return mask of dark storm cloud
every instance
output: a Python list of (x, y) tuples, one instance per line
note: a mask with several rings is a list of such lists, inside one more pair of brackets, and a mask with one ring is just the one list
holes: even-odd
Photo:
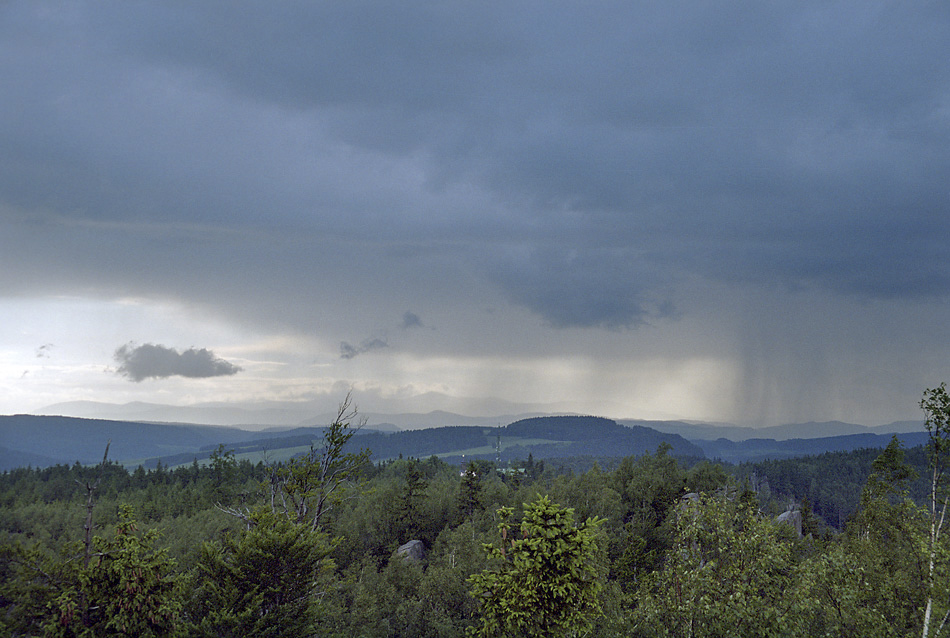
[(243, 368), (217, 357), (211, 350), (191, 348), (180, 352), (173, 348), (155, 344), (144, 344), (139, 346), (129, 343), (118, 348), (114, 354), (114, 360), (120, 364), (116, 372), (138, 383), (148, 378), (165, 378), (173, 376), (180, 376), (190, 378), (205, 378), (235, 375)]
[[(667, 314), (679, 281), (701, 279), (827, 291), (865, 298), (917, 298), (950, 294), (950, 263), (944, 257), (944, 238), (950, 235), (950, 64), (950, 4), (707, 2), (679, 3), (426, 3), (232, 3), (225, 21), (214, 4), (8, 3), (0, 11), (0, 81), (7, 87), (0, 118), (0, 215), (43, 213), (80, 255), (62, 269), (55, 249), (41, 289), (81, 283), (113, 295), (131, 289), (160, 294), (183, 268), (195, 275), (173, 291), (206, 302), (211, 288), (232, 311), (274, 315), (297, 326), (309, 325), (310, 306), (289, 298), (319, 281), (337, 281), (341, 290), (370, 289), (396, 269), (428, 266), (419, 254), (444, 248), (459, 281), (484, 280), (555, 327), (634, 327)], [(13, 229), (0, 244), (12, 286), (41, 275), (15, 267), (15, 252), (34, 253), (38, 246), (19, 242)], [(315, 263), (325, 241), (361, 257)], [(105, 232), (123, 237), (111, 260), (92, 249)], [(216, 256), (222, 234), (240, 248)], [(446, 285), (464, 305), (465, 285)], [(340, 355), (363, 351), (345, 342)]]
[(514, 301), (534, 311), (555, 327), (602, 327), (614, 329), (636, 327), (656, 317), (672, 315), (670, 301), (651, 297), (651, 291), (657, 283), (657, 277), (648, 275), (638, 262), (638, 255), (626, 250), (587, 250), (533, 249), (514, 253), (496, 264), (492, 275)]
[(345, 341), (340, 343), (340, 359), (352, 359), (362, 354), (376, 350), (388, 348), (389, 344), (385, 340), (378, 338), (371, 338), (363, 341), (359, 346), (355, 346)]

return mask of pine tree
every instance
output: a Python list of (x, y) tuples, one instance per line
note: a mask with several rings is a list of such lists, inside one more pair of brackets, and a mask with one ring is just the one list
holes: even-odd
[(597, 530), (602, 521), (598, 519), (589, 519), (580, 526), (575, 525), (572, 509), (562, 507), (551, 502), (547, 496), (541, 496), (534, 503), (524, 505), (524, 518), (519, 530), (513, 533), (509, 519), (514, 510), (502, 507), (498, 512), (502, 519), (499, 529), (502, 537), (499, 546), (485, 546), (500, 565), (469, 577), (473, 594), (481, 604), (482, 622), (474, 634), (485, 637), (502, 635), (533, 637), (563, 636), (587, 631), (602, 612), (598, 597), (604, 578), (598, 547)]
[(251, 515), (253, 526), (239, 535), (226, 537), (222, 543), (205, 543), (198, 564), (193, 597), (186, 607), (187, 620), (185, 635), (194, 636), (272, 637), (314, 635), (319, 615), (319, 603), (325, 591), (333, 564), (327, 557), (332, 548), (325, 533), (314, 531), (308, 524), (300, 524), (262, 508)]

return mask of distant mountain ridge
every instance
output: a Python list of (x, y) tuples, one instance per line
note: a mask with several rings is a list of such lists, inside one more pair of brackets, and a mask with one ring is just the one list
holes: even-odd
[(620, 419), (617, 421), (627, 426), (642, 425), (663, 432), (679, 434), (689, 440), (714, 440), (723, 438), (736, 442), (752, 439), (769, 439), (780, 440), (822, 438), (862, 434), (883, 434), (923, 432), (924, 426), (923, 421), (899, 421), (888, 424), (872, 427), (838, 421), (797, 423), (757, 428), (724, 424), (712, 424), (678, 421), (658, 421), (631, 419)]
[(128, 459), (145, 458), (185, 452), (207, 444), (230, 443), (248, 438), (249, 433), (240, 429), (215, 426), (164, 424), (53, 416), (15, 415), (0, 417), (0, 447), (23, 455), (24, 460), (33, 455), (51, 459), (56, 463), (93, 463), (102, 459), (106, 444), (110, 444), (109, 458), (114, 459)]
[(671, 454), (679, 456), (704, 457), (702, 449), (677, 434), (660, 432), (652, 428), (640, 426), (627, 427), (614, 420), (602, 417), (565, 415), (526, 418), (512, 423), (504, 428), (505, 434), (530, 439), (551, 439), (569, 442), (558, 446), (533, 445), (530, 450), (535, 458), (547, 458), (551, 456), (617, 456), (640, 455), (653, 452), (663, 443), (669, 444)]
[(283, 404), (275, 405), (264, 404), (254, 408), (235, 406), (209, 405), (177, 406), (140, 402), (115, 404), (86, 401), (75, 401), (50, 405), (34, 411), (37, 415), (60, 416), (109, 420), (200, 424), (205, 425), (238, 427), (249, 426), (254, 429), (265, 427), (288, 427), (304, 425), (314, 414), (312, 407), (289, 407)]
[[(33, 411), (37, 415), (59, 416), (126, 421), (139, 421), (230, 426), (253, 430), (280, 427), (306, 427), (323, 425), (335, 416), (336, 402), (328, 399), (323, 401), (289, 402), (263, 402), (233, 405), (212, 403), (181, 406), (139, 402), (116, 404), (87, 401), (77, 401), (52, 404)], [(411, 429), (452, 425), (490, 425), (499, 426), (522, 417), (548, 414), (557, 408), (547, 405), (548, 411), (544, 411), (533, 405), (496, 402), (490, 411), (479, 410), (477, 401), (456, 401), (456, 410), (437, 408), (426, 411), (405, 411), (397, 409), (373, 410), (358, 402), (360, 414), (372, 423), (391, 423), (401, 429)]]
[[(797, 424), (757, 429), (671, 421), (613, 420), (603, 417), (571, 415), (518, 417), (503, 426), (497, 416), (487, 425), (482, 417), (467, 417), (445, 412), (424, 414), (381, 415), (379, 432), (371, 422), (353, 443), (373, 450), (376, 459), (405, 455), (420, 456), (438, 455), (454, 462), (469, 458), (514, 459), (532, 454), (536, 459), (578, 456), (629, 456), (655, 451), (665, 441), (673, 454), (738, 462), (788, 458), (824, 452), (886, 446), (892, 432), (897, 432), (908, 447), (927, 440), (922, 423), (902, 422), (872, 428), (840, 422)], [(0, 416), (0, 470), (27, 465), (42, 466), (63, 463), (98, 463), (107, 443), (111, 441), (110, 458), (132, 464), (157, 461), (181, 463), (205, 457), (221, 443), (260, 458), (266, 452), (271, 460), (302, 452), (321, 436), (321, 426), (333, 419), (331, 414), (321, 425), (275, 428), (265, 430), (184, 423), (163, 423), (32, 415)], [(389, 419), (416, 427), (401, 431)], [(429, 423), (442, 423), (440, 427), (421, 428)], [(802, 437), (802, 433), (823, 434), (812, 438)], [(501, 436), (501, 449), (495, 449)]]
[(822, 454), (828, 452), (848, 452), (860, 449), (886, 447), (895, 435), (905, 447), (914, 447), (928, 443), (928, 432), (919, 432), (879, 434), (866, 433), (816, 438), (779, 440), (771, 439), (748, 439), (736, 442), (723, 438), (713, 441), (697, 440), (693, 442), (700, 447), (708, 458), (732, 463), (755, 462), (767, 460), (780, 460)]
[[(222, 443), (237, 453), (255, 455), (259, 459), (268, 453), (273, 461), (301, 453), (322, 436), (322, 428), (297, 428), (281, 431), (249, 431), (238, 428), (202, 425), (115, 421), (55, 416), (15, 415), (0, 417), (0, 447), (7, 451), (0, 469), (44, 463), (95, 463), (101, 460), (106, 444), (110, 443), (109, 458), (128, 464), (156, 462), (179, 464), (206, 457)], [(651, 452), (664, 442), (670, 445), (671, 454), (702, 457), (702, 450), (677, 434), (666, 434), (644, 427), (627, 428), (609, 419), (599, 417), (547, 416), (515, 421), (504, 427), (452, 426), (385, 433), (365, 428), (351, 442), (351, 446), (371, 449), (376, 459), (394, 458), (399, 455), (422, 457), (436, 455), (457, 462), (465, 458), (525, 458), (531, 453), (537, 459), (573, 456), (628, 456)]]
[(606, 438), (619, 433), (623, 430), (623, 426), (611, 419), (601, 417), (589, 416), (562, 415), (564, 416), (541, 416), (525, 418), (510, 423), (504, 428), (504, 432), (510, 436), (574, 441), (581, 440)]
[[(337, 415), (331, 407), (309, 404), (257, 404), (253, 407), (222, 406), (214, 404), (182, 406), (137, 402), (115, 404), (86, 401), (75, 401), (50, 405), (34, 411), (35, 415), (58, 416), (118, 421), (208, 425), (240, 428), (247, 430), (276, 430), (299, 427), (321, 427)], [(384, 413), (360, 410), (360, 417), (365, 418), (370, 426), (383, 430), (416, 429), (457, 425), (499, 426), (524, 417), (546, 415), (540, 412), (514, 412), (483, 416), (470, 416), (442, 410), (420, 413), (408, 412)]]
[[(288, 402), (251, 402), (240, 404), (207, 403), (184, 406), (137, 402), (117, 404), (88, 401), (77, 401), (54, 404), (33, 411), (34, 414), (111, 420), (230, 426), (250, 430), (296, 427), (320, 427), (335, 416), (336, 403), (328, 398), (322, 401)], [(774, 439), (813, 438), (868, 433), (880, 434), (923, 431), (923, 420), (901, 421), (872, 427), (839, 421), (796, 423), (761, 427), (678, 419), (636, 419), (611, 417), (621, 424), (647, 427), (666, 433), (678, 434), (689, 440), (712, 440), (723, 438), (738, 441), (754, 438)], [(474, 399), (452, 399), (433, 392), (430, 403), (437, 406), (427, 411), (375, 410), (368, 406), (380, 403), (375, 397), (365, 397), (369, 405), (359, 402), (360, 414), (369, 420), (369, 425), (390, 424), (399, 429), (412, 429), (458, 425), (500, 426), (526, 418), (574, 413), (549, 406), (496, 402), (494, 410), (486, 411), (484, 401)], [(398, 407), (399, 402), (391, 402), (387, 407)], [(608, 414), (613, 411), (606, 405), (603, 411)]]
[[(355, 452), (363, 448), (371, 449), (373, 461), (379, 461), (404, 456), (422, 458), (434, 455), (449, 463), (460, 463), (476, 459), (497, 460), (503, 463), (532, 456), (537, 460), (583, 456), (598, 457), (637, 456), (654, 451), (665, 442), (673, 456), (702, 458), (703, 451), (676, 434), (666, 434), (642, 427), (627, 428), (611, 420), (597, 417), (549, 416), (516, 421), (504, 427), (450, 426), (385, 433), (364, 429), (349, 442), (348, 451)], [(322, 429), (297, 429), (293, 435), (270, 439), (257, 439), (232, 445), (235, 455), (254, 460), (265, 456), (271, 461), (283, 459), (288, 452), (303, 453), (315, 442), (319, 442)], [(189, 462), (195, 457), (192, 453), (161, 458), (162, 463), (174, 465)], [(201, 456), (207, 458), (210, 449), (204, 448)]]

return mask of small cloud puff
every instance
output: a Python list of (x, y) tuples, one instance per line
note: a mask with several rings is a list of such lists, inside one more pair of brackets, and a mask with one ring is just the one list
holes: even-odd
[(359, 355), (375, 350), (388, 348), (389, 344), (385, 340), (378, 338), (371, 338), (363, 341), (359, 346), (355, 346), (345, 341), (340, 343), (340, 359), (352, 359)]
[(180, 376), (190, 378), (205, 378), (234, 375), (243, 368), (215, 356), (213, 352), (205, 348), (197, 349), (193, 347), (181, 352), (165, 346), (156, 344), (146, 344), (138, 346), (131, 342), (118, 348), (114, 354), (114, 359), (120, 364), (117, 373), (137, 383), (148, 378), (165, 378), (173, 376)]
[(402, 329), (420, 328), (425, 327), (420, 317), (416, 314), (410, 311), (404, 313), (401, 325)]

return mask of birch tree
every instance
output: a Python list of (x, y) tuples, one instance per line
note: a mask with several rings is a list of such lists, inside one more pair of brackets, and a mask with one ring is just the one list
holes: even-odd
[[(266, 488), (267, 507), (272, 513), (279, 514), (296, 523), (307, 525), (314, 531), (323, 529), (326, 516), (344, 499), (347, 492), (358, 483), (359, 474), (372, 455), (370, 450), (362, 449), (358, 452), (347, 451), (350, 440), (365, 423), (362, 419), (354, 426), (358, 414), (349, 394), (339, 406), (336, 417), (325, 430), (322, 443), (311, 445), (308, 453), (293, 458), (285, 463), (271, 467)], [(218, 504), (218, 508), (243, 520), (249, 528), (257, 523), (250, 507), (228, 507)]]
[[(950, 616), (948, 605), (948, 592), (945, 578), (941, 577), (947, 566), (947, 551), (942, 536), (950, 493), (947, 489), (947, 471), (950, 464), (950, 399), (944, 382), (937, 387), (925, 390), (920, 405), (926, 415), (925, 425), (929, 435), (928, 449), (931, 486), (929, 508), (930, 522), (929, 536), (926, 543), (926, 558), (928, 568), (926, 586), (927, 596), (923, 619), (922, 637), (927, 638), (941, 635)], [(938, 606), (943, 613), (938, 625), (934, 623), (934, 613)]]

